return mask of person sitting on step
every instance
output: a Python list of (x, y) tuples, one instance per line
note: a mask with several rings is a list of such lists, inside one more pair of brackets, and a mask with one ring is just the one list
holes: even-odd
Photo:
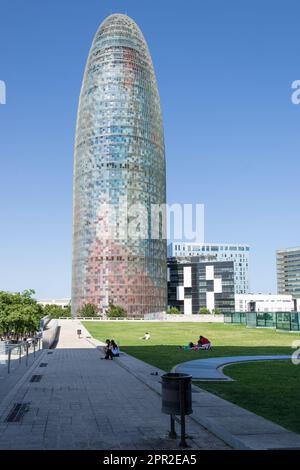
[(120, 352), (119, 348), (117, 344), (114, 340), (111, 340), (109, 345), (106, 351), (105, 359), (111, 359), (111, 360), (115, 357), (119, 357)]

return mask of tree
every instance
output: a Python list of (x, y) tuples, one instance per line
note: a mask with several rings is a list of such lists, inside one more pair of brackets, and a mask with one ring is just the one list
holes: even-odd
[(216, 308), (212, 310), (212, 314), (217, 315), (223, 314), (222, 313), (222, 312), (220, 308)]
[(13, 337), (13, 338), (23, 336), (33, 335), (39, 330), (39, 322), (43, 315), (43, 307), (37, 303), (36, 299), (33, 298), (34, 290), (27, 290), (22, 293), (15, 293), (0, 291), (0, 334), (6, 338)]
[(78, 314), (79, 317), (97, 317), (99, 316), (98, 309), (97, 305), (90, 303), (86, 303), (88, 304), (85, 304), (79, 309)]
[(207, 308), (203, 307), (199, 309), (199, 314), (203, 315), (206, 314), (211, 314), (210, 310)]
[(180, 314), (181, 312), (178, 308), (173, 306), (174, 307), (169, 307), (167, 311), (167, 314)]
[(107, 317), (110, 318), (126, 318), (127, 316), (127, 312), (124, 307), (117, 305), (112, 304), (114, 303), (110, 303), (109, 306), (109, 308), (107, 312)]
[(66, 307), (58, 306), (59, 305), (54, 305), (46, 304), (44, 308), (44, 313), (45, 315), (49, 315), (52, 319), (64, 317), (66, 318), (70, 318), (71, 316), (71, 310), (70, 306)]

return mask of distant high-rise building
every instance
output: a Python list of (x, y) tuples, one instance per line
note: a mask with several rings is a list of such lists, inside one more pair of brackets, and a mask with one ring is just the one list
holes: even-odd
[(168, 257), (176, 257), (197, 256), (204, 261), (233, 261), (234, 265), (234, 276), (235, 294), (245, 294), (249, 293), (249, 257), (250, 249), (248, 245), (238, 244), (194, 243), (182, 242), (173, 242), (168, 245)]
[[(100, 25), (93, 42), (88, 58), (81, 90), (77, 121), (74, 163), (73, 246), (72, 290), (72, 312), (75, 316), (82, 304), (91, 303), (96, 304), (100, 311), (105, 311), (110, 303), (123, 306), (131, 316), (165, 310), (167, 302), (167, 274), (166, 241), (160, 236), (155, 239), (150, 235), (152, 205), (166, 204), (166, 178), (163, 128), (159, 97), (154, 69), (148, 48), (142, 33), (134, 21), (125, 14), (112, 14)], [(144, 221), (149, 223), (146, 235), (139, 237), (131, 232), (136, 216), (136, 212), (129, 214), (127, 210), (141, 204), (147, 211)], [(164, 220), (161, 212), (157, 226), (157, 232), (162, 235)], [(116, 214), (117, 220), (114, 235), (111, 235), (112, 213)]]
[(300, 298), (300, 247), (294, 247), (296, 248), (291, 248), (279, 250), (276, 252), (277, 270), (277, 288), (278, 294), (291, 294), (295, 299)]

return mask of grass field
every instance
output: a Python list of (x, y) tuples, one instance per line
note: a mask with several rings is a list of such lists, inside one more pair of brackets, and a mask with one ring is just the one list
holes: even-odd
[(265, 362), (238, 364), (228, 366), (224, 369), (226, 374), (235, 380), (234, 382), (218, 383), (198, 382), (198, 386), (238, 405), (244, 408), (256, 413), (293, 431), (300, 433), (300, 366), (295, 366), (289, 361), (273, 361), (271, 362)]
[[(235, 325), (187, 323), (129, 322), (113, 322), (84, 322), (85, 326), (95, 338), (103, 341), (107, 338), (113, 339), (119, 343), (123, 351), (162, 369), (168, 372), (176, 364), (190, 360), (205, 357), (214, 357), (238, 355), (281, 354), (290, 354), (292, 341), (300, 337), (286, 333), (277, 333), (273, 330), (261, 329), (248, 329), (244, 326)], [(212, 351), (179, 351), (177, 346), (187, 344), (191, 341), (196, 342), (200, 334), (207, 337), (212, 341), (213, 347)], [(146, 331), (150, 332), (151, 338), (148, 342), (140, 339)]]
[[(89, 330), (92, 336), (103, 341), (108, 338), (113, 339), (119, 343), (122, 350), (148, 363), (169, 372), (174, 365), (190, 360), (200, 358), (241, 355), (278, 354), (291, 354), (293, 341), (300, 338), (298, 334), (278, 333), (269, 329), (248, 329), (244, 326), (236, 325), (187, 323), (129, 322), (113, 322), (84, 322), (85, 327)], [(289, 361), (275, 361), (269, 362), (238, 364), (226, 367), (226, 374), (232, 377), (236, 381), (224, 383), (199, 382), (197, 385), (228, 400), (284, 426), (289, 429), (300, 433), (300, 366), (295, 366)], [(184, 351), (178, 350), (178, 346), (187, 344), (191, 341), (196, 342), (200, 334), (207, 337), (212, 341), (213, 347), (212, 351)], [(148, 342), (140, 339), (146, 331), (150, 332), (151, 338)]]

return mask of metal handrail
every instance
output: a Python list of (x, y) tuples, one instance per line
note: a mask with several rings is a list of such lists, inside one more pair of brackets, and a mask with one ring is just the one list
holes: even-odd
[[(13, 350), (15, 349), (19, 349), (19, 364), (21, 363), (22, 359), (22, 346), (26, 352), (26, 366), (28, 365), (29, 347), (32, 345), (27, 342), (29, 341), (21, 341), (20, 343), (14, 344), (5, 343), (5, 351), (8, 351), (7, 370), (8, 374), (10, 373), (11, 365), (11, 355)], [(41, 346), (41, 340), (42, 340), (41, 336), (37, 336), (32, 338), (33, 340), (33, 356), (35, 359), (36, 353), (36, 347), (38, 343), (38, 349), (40, 352)]]

